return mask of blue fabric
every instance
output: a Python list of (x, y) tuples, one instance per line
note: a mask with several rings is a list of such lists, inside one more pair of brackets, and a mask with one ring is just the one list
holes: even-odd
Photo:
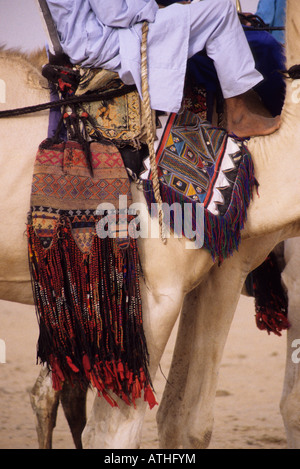
[(273, 115), (278, 115), (281, 111), (285, 96), (285, 84), (284, 79), (280, 71), (285, 70), (285, 59), (283, 46), (269, 33), (265, 31), (246, 31), (246, 36), (253, 54), (257, 68), (264, 77), (264, 81), (255, 87), (256, 90), (260, 95), (265, 105)]
[(190, 9), (183, 5), (175, 4), (168, 8), (159, 9), (155, 0), (46, 0), (57, 28), (63, 50), (73, 64), (79, 64), (83, 67), (100, 67), (117, 72), (125, 84), (136, 84), (138, 90), (141, 95), (141, 50), (142, 22), (146, 20), (149, 24), (148, 43), (152, 45), (148, 50), (148, 82), (152, 108), (173, 112), (177, 112), (181, 105), (188, 52), (190, 21)]
[[(173, 112), (177, 112), (180, 108), (186, 71), (187, 58), (206, 47), (207, 54), (215, 60), (224, 96), (228, 97), (242, 93), (256, 85), (263, 78), (254, 68), (253, 60), (235, 11), (230, 1), (209, 0), (190, 5), (181, 5), (171, 0), (167, 0), (171, 5), (166, 8), (159, 9), (155, 0), (71, 0), (47, 0), (50, 9), (57, 27), (64, 52), (69, 56), (72, 63), (79, 63), (84, 67), (101, 67), (118, 72), (125, 84), (135, 83), (141, 94), (140, 54), (141, 32), (141, 20), (149, 20), (148, 49), (148, 81), (152, 108)], [(219, 80), (215, 79), (213, 85), (212, 77), (216, 72), (211, 69), (211, 61), (204, 71), (202, 55), (197, 54), (192, 65), (196, 79), (201, 83), (205, 80), (207, 89), (219, 86)], [(277, 65), (278, 60), (268, 59), (275, 46), (271, 45), (261, 61), (260, 53), (256, 53), (257, 69), (264, 69), (264, 77), (269, 79)], [(254, 47), (265, 47), (265, 39)], [(270, 99), (270, 105), (274, 106), (274, 99)]]
[(100, 66), (112, 70), (116, 69), (120, 65), (118, 28), (128, 28), (132, 24), (146, 20), (150, 22), (154, 21), (158, 7), (155, 0), (121, 0), (74, 0), (46, 0), (57, 28), (61, 44), (64, 51), (70, 58), (71, 62), (75, 64), (79, 63), (83, 66)]
[[(260, 0), (257, 8), (256, 15), (262, 18), (265, 23), (272, 27), (285, 27), (285, 18), (286, 0)], [(272, 35), (276, 38), (276, 40), (283, 44), (285, 39), (284, 31), (272, 31)]]
[(204, 0), (200, 2), (185, 5), (174, 3), (166, 8), (159, 9), (156, 0), (47, 0), (51, 12), (57, 28), (63, 50), (73, 64), (79, 64), (83, 67), (100, 67), (118, 72), (121, 79), (125, 84), (135, 84), (141, 96), (141, 55), (142, 21), (147, 20), (149, 24), (148, 41), (148, 81), (151, 105), (152, 109), (173, 112), (178, 112), (181, 106), (188, 58), (205, 48), (207, 53), (214, 61), (224, 97), (228, 98), (246, 92), (262, 80), (261, 74), (255, 69), (253, 59), (233, 4), (230, 0)]
[[(283, 77), (279, 71), (285, 69), (285, 63), (283, 47), (266, 31), (253, 31), (245, 29), (245, 33), (251, 49), (257, 69), (265, 79), (254, 88), (260, 96), (267, 109), (271, 112), (273, 116), (280, 114), (284, 100), (285, 94), (285, 85)], [(187, 69), (187, 77), (195, 82), (197, 85), (202, 86), (206, 89), (210, 102), (212, 94), (216, 97), (221, 96), (221, 91), (216, 71), (212, 60), (207, 57), (205, 53), (200, 53), (189, 59)]]
[[(245, 33), (255, 61), (256, 68), (263, 76), (265, 79), (254, 88), (260, 96), (264, 104), (274, 117), (281, 113), (285, 95), (285, 83), (280, 71), (285, 69), (285, 60), (283, 47), (271, 34), (265, 31), (252, 31), (245, 27)], [(195, 55), (188, 61), (187, 68), (187, 77), (196, 84), (205, 88), (207, 92), (208, 104), (208, 119), (210, 116), (211, 108), (211, 104), (215, 97), (221, 99), (222, 94), (214, 65), (211, 59), (203, 52)], [(284, 26), (285, 22), (285, 8), (286, 0), (260, 0), (258, 8), (258, 13), (266, 23), (272, 26)], [(157, 0), (162, 5), (167, 6), (176, 2), (176, 0)]]

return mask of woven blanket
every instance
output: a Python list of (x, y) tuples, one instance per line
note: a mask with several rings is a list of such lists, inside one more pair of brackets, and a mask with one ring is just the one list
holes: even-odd
[[(128, 404), (134, 404), (144, 389), (144, 398), (151, 407), (156, 404), (148, 371), (148, 353), (142, 325), (142, 311), (139, 284), (140, 268), (136, 240), (129, 237), (120, 221), (124, 215), (118, 212), (120, 196), (128, 197), (129, 204), (131, 199), (129, 180), (120, 153), (113, 144), (91, 143), (92, 177), (85, 154), (80, 144), (71, 141), (48, 145), (46, 140), (39, 146), (34, 167), (30, 211), (27, 229), (28, 233), (29, 255), (34, 295), (40, 330), (37, 353), (39, 361), (46, 363), (51, 370), (54, 389), (59, 390), (65, 380), (93, 385), (98, 391), (113, 406), (117, 405), (110, 391), (120, 397)], [(115, 217), (114, 232), (108, 236), (99, 235), (99, 223), (105, 226), (104, 217)], [(126, 224), (134, 215), (126, 214)], [(100, 210), (99, 203), (106, 203)]]
[[(251, 156), (243, 142), (228, 136), (227, 132), (204, 121), (184, 108), (179, 114), (171, 114), (160, 118), (161, 126), (157, 125), (157, 132), (161, 134), (156, 142), (156, 156), (162, 201), (170, 205), (177, 201), (180, 205), (189, 204), (192, 208), (192, 216), (193, 230), (197, 229), (196, 217), (197, 205), (202, 204), (204, 213), (204, 232), (198, 235), (203, 237), (203, 246), (210, 251), (214, 259), (218, 258), (220, 262), (231, 254), (237, 249), (241, 238), (240, 233), (246, 219), (246, 211), (251, 199), (252, 190), (256, 183)], [(145, 162), (146, 170), (139, 174), (143, 182), (145, 196), (150, 210), (155, 201), (152, 185), (152, 175), (149, 169), (149, 163)], [(171, 217), (172, 228), (176, 233), (176, 226)], [(181, 230), (184, 226), (184, 220), (179, 225)], [(198, 229), (203, 230), (203, 226), (199, 225)]]
[[(143, 107), (137, 90), (131, 92), (115, 98), (86, 103), (82, 102), (82, 108), (88, 113), (89, 117), (85, 124), (86, 130), (92, 139), (106, 139), (111, 141), (117, 145), (129, 144), (138, 148), (141, 143), (145, 143), (147, 131), (146, 131)], [(98, 93), (104, 90), (122, 89), (125, 85), (119, 78), (117, 73), (102, 69), (84, 69), (80, 68), (81, 78), (79, 85), (76, 91), (76, 95), (81, 95), (93, 91)], [(152, 111), (153, 117), (156, 111)]]

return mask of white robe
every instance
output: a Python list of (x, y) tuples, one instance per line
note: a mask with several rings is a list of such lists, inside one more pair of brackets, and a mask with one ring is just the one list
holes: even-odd
[(225, 99), (246, 92), (262, 80), (262, 76), (256, 71), (253, 58), (235, 9), (230, 0), (204, 0), (200, 2), (185, 5), (175, 4), (159, 10), (154, 0), (47, 0), (50, 9), (58, 31), (63, 49), (73, 63), (80, 64), (84, 67), (101, 67), (117, 71), (125, 84), (135, 83), (141, 95), (141, 62), (140, 57), (142, 29), (142, 24), (145, 20), (149, 22), (148, 45), (148, 76), (151, 105), (152, 109), (174, 112), (179, 111), (182, 101), (187, 59), (205, 48), (208, 56), (213, 58)]

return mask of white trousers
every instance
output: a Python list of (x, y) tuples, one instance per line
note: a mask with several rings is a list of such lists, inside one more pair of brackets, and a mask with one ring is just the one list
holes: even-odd
[[(220, 82), (224, 97), (228, 98), (241, 94), (250, 89), (262, 80), (262, 76), (256, 71), (253, 57), (235, 8), (230, 0), (203, 0), (196, 3), (181, 5), (176, 3), (166, 8), (159, 9), (156, 13), (155, 21), (149, 23), (148, 42), (148, 81), (152, 108), (177, 113), (181, 105), (185, 79), (187, 59), (205, 48), (208, 55), (214, 62)], [(97, 20), (89, 5), (89, 0), (52, 0), (52, 4), (57, 4), (57, 18), (63, 23), (58, 25), (58, 30), (67, 32), (70, 27), (67, 44), (62, 44), (65, 52), (70, 58), (72, 62), (80, 64), (84, 67), (101, 67), (117, 71), (125, 84), (135, 83), (141, 95), (141, 55), (142, 21), (128, 27), (111, 28)], [(116, 0), (108, 9), (108, 25), (113, 4), (124, 3), (124, 12), (127, 3), (132, 5), (135, 1), (138, 7), (140, 0)], [(77, 4), (77, 15), (71, 7)]]
[(190, 5), (190, 14), (191, 24), (188, 57), (189, 57), (206, 48), (207, 55), (213, 60), (220, 83), (224, 98), (229, 98), (243, 93), (252, 88), (264, 78), (261, 75), (255, 68), (254, 60), (247, 40), (240, 22), (235, 8), (230, 0), (204, 0)]

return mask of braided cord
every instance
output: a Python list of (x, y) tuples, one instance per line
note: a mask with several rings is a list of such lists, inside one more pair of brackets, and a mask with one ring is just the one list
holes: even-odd
[(26, 114), (32, 113), (63, 106), (70, 104), (76, 104), (84, 102), (92, 102), (104, 100), (108, 100), (116, 97), (121, 96), (136, 90), (135, 85), (128, 85), (119, 89), (90, 94), (78, 96), (73, 96), (55, 101), (48, 102), (26, 107), (0, 111), (0, 118), (14, 117)]
[(152, 113), (150, 103), (150, 98), (148, 84), (148, 73), (147, 50), (148, 23), (144, 21), (142, 29), (141, 59), (141, 69), (142, 91), (142, 98), (143, 96), (142, 104), (146, 121), (147, 143), (149, 150), (150, 165), (152, 176), (154, 197), (158, 207), (159, 224), (160, 230), (160, 235), (163, 242), (166, 243), (166, 239), (163, 233), (163, 218), (162, 201), (160, 192), (158, 172), (156, 162), (156, 155), (154, 145), (155, 136), (154, 133), (154, 128), (152, 118)]

